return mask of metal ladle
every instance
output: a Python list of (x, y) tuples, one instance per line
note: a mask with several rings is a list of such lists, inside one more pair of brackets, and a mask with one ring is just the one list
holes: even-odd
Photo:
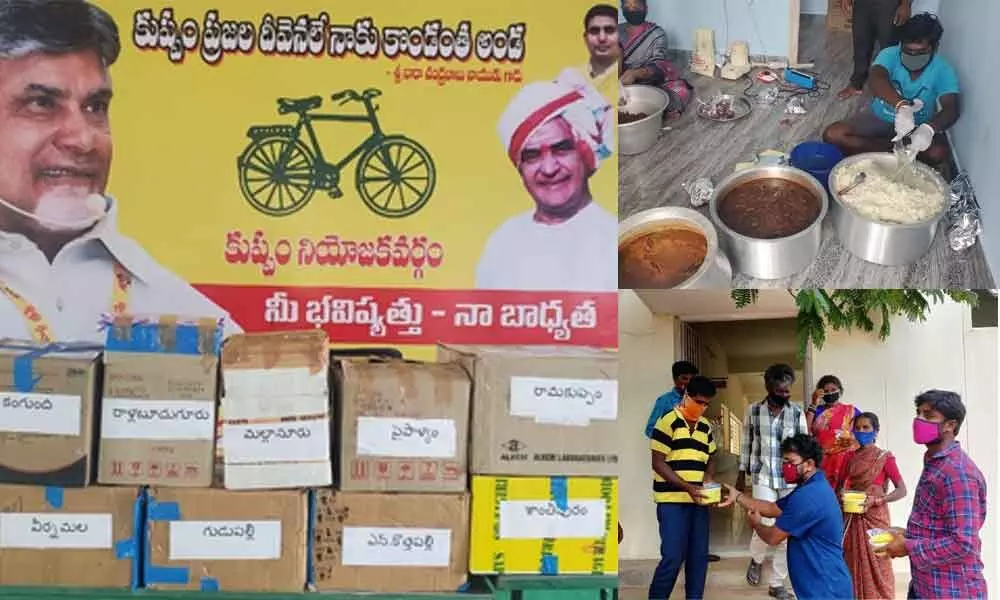
[(864, 171), (857, 174), (852, 182), (837, 192), (839, 196), (842, 196), (858, 187), (860, 185), (867, 179), (867, 175)]

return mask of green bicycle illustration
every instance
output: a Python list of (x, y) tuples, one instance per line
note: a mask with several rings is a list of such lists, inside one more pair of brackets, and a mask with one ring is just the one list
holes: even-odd
[[(380, 90), (371, 88), (359, 93), (351, 89), (332, 94), (331, 100), (342, 105), (357, 101), (364, 105), (365, 114), (323, 114), (312, 112), (322, 107), (323, 99), (319, 96), (296, 99), (277, 98), (279, 115), (298, 114), (296, 125), (271, 125), (250, 127), (246, 135), (252, 140), (238, 158), (238, 176), (242, 194), (254, 209), (271, 216), (286, 216), (301, 210), (318, 190), (324, 190), (334, 199), (344, 196), (340, 186), (341, 173), (353, 160), (360, 157), (356, 166), (355, 187), (362, 200), (371, 211), (385, 218), (402, 218), (416, 213), (427, 204), (435, 188), (436, 172), (431, 155), (421, 144), (405, 136), (385, 134), (376, 114), (379, 107), (372, 101), (382, 94)], [(365, 140), (338, 162), (331, 162), (325, 157), (314, 128), (314, 122), (367, 122), (373, 129)]]

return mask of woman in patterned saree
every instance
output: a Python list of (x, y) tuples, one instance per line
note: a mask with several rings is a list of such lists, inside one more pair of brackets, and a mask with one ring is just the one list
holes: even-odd
[[(844, 552), (846, 561), (852, 576), (855, 598), (859, 600), (890, 600), (894, 598), (895, 582), (890, 558), (885, 555), (876, 555), (868, 542), (867, 530), (874, 528), (887, 529), (890, 525), (888, 503), (896, 501), (906, 496), (907, 492), (894, 457), (889, 451), (878, 448), (875, 442), (879, 429), (879, 419), (874, 413), (865, 412), (854, 418), (854, 434), (861, 448), (846, 453), (840, 477), (840, 489), (866, 492), (865, 510), (864, 514), (845, 514)], [(887, 493), (888, 485), (891, 480), (894, 491)]]
[(659, 87), (668, 93), (670, 100), (666, 111), (669, 118), (676, 118), (682, 113), (690, 101), (693, 89), (688, 82), (681, 78), (680, 73), (672, 63), (667, 59), (668, 43), (667, 35), (664, 29), (654, 23), (646, 21), (647, 7), (645, 0), (625, 0), (623, 4), (623, 15), (626, 23), (620, 26), (619, 37), (622, 44), (621, 72), (620, 81), (626, 85), (638, 84)]
[(830, 485), (836, 489), (837, 481), (847, 451), (857, 448), (857, 442), (853, 435), (853, 419), (862, 412), (852, 405), (841, 402), (843, 387), (839, 379), (832, 375), (825, 375), (819, 379), (812, 397), (812, 402), (806, 413), (807, 427), (820, 444), (823, 450), (822, 468)]

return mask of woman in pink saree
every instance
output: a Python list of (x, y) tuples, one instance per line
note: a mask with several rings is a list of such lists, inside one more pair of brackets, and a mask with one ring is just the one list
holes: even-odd
[(692, 97), (693, 87), (681, 77), (680, 72), (667, 58), (669, 48), (667, 34), (663, 28), (647, 20), (647, 6), (645, 0), (624, 0), (622, 13), (627, 23), (619, 26), (619, 38), (622, 44), (621, 73), (621, 82), (626, 85), (638, 84), (658, 87), (666, 91), (671, 99), (666, 111), (669, 117), (675, 118), (681, 114), (689, 103)]

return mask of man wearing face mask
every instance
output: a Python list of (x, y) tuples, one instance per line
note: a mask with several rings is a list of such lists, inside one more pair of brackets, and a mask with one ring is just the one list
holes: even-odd
[[(822, 450), (818, 442), (808, 434), (798, 434), (781, 442), (782, 477), (785, 482), (796, 487), (790, 493), (774, 502), (749, 497), (731, 486), (727, 486), (729, 494), (719, 508), (736, 503), (747, 509), (750, 522), (756, 534), (768, 544), (788, 543), (788, 563), (791, 582), (798, 600), (825, 600), (854, 598), (851, 578), (842, 553), (843, 522), (839, 503), (833, 490), (819, 468), (822, 458)], [(772, 526), (764, 523), (764, 518), (776, 519)]]
[(657, 421), (650, 442), (654, 498), (659, 526), (661, 559), (656, 568), (649, 589), (648, 600), (667, 600), (671, 595), (682, 564), (685, 570), (685, 599), (696, 600), (703, 598), (708, 562), (709, 524), (708, 508), (703, 505), (702, 486), (714, 478), (714, 455), (718, 447), (712, 426), (703, 414), (716, 393), (715, 385), (705, 376), (694, 376), (687, 385), (684, 401)]
[(46, 343), (57, 341), (104, 342), (99, 326), (103, 314), (165, 314), (223, 318), (226, 335), (240, 331), (223, 310), (159, 264), (134, 241), (118, 232), (118, 203), (105, 194), (111, 166), (112, 142), (108, 113), (113, 90), (108, 71), (120, 53), (119, 30), (109, 14), (83, 0), (0, 0), (0, 336)]
[(987, 506), (987, 490), (984, 476), (956, 439), (967, 412), (959, 395), (951, 391), (931, 390), (915, 397), (916, 413), (913, 423), (913, 441), (925, 446), (924, 467), (915, 492), (912, 510), (905, 532), (895, 529), (895, 538), (884, 550), (892, 558), (909, 557), (912, 576), (908, 598), (921, 600), (944, 598), (983, 599), (987, 598), (987, 588), (983, 573), (980, 532), (985, 521)]
[[(783, 441), (796, 435), (807, 433), (806, 419), (802, 410), (797, 404), (790, 403), (791, 389), (795, 381), (795, 372), (788, 364), (774, 364), (764, 372), (764, 382), (768, 395), (764, 400), (750, 406), (744, 418), (739, 466), (736, 488), (741, 491), (752, 491), (753, 497), (768, 502), (774, 502), (789, 495), (796, 485), (786, 481), (782, 476), (782, 460), (781, 445)], [(788, 597), (784, 582), (789, 573), (786, 555), (787, 544), (783, 541), (773, 550), (772, 567), (769, 583), (769, 596), (782, 600)], [(751, 558), (746, 573), (747, 582), (754, 587), (760, 585), (762, 566), (770, 546), (755, 532), (752, 537), (750, 547)], [(748, 490), (746, 484), (746, 475), (750, 473), (752, 487)], [(771, 524), (772, 520), (766, 519), (764, 524)]]
[(923, 13), (911, 17), (898, 29), (899, 45), (881, 50), (872, 67), (868, 84), (874, 97), (869, 109), (848, 119), (829, 126), (824, 133), (825, 140), (836, 145), (847, 155), (869, 152), (889, 152), (896, 141), (901, 141), (907, 149), (928, 165), (939, 168), (949, 159), (949, 149), (945, 133), (960, 117), (960, 91), (958, 77), (954, 68), (938, 51), (944, 30), (935, 14)]

